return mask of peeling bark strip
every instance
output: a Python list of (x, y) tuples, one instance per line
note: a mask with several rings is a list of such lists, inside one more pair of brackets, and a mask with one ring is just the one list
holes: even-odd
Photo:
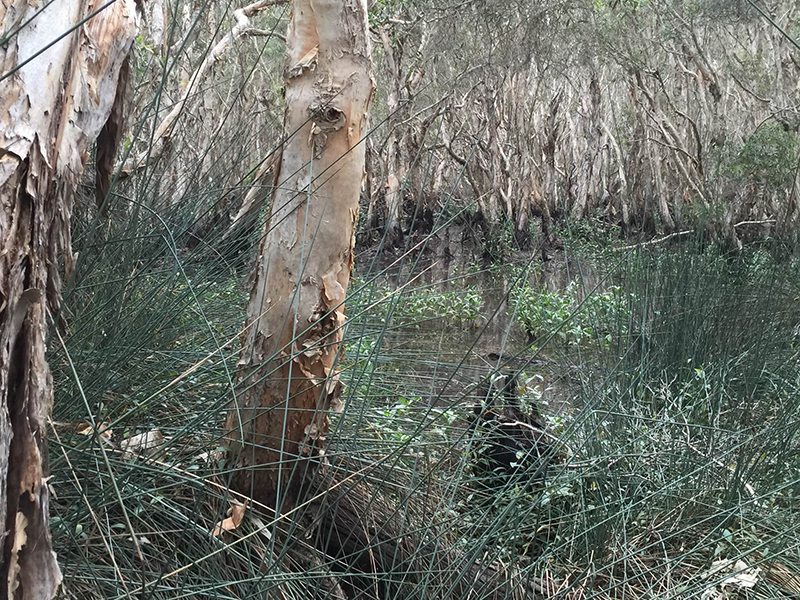
[(365, 145), (360, 142), (367, 128), (367, 113), (373, 90), (365, 0), (294, 0), (287, 40), (284, 130), (286, 135), (278, 170), (270, 217), (262, 244), (249, 304), (238, 377), (241, 391), (225, 425), (238, 447), (236, 485), (260, 500), (288, 508), (297, 500), (304, 477), (320, 461), (328, 428), (327, 410), (337, 405), (341, 392), (335, 364), (345, 320), (343, 303), (351, 273), (358, 200), (364, 173)]
[[(120, 68), (132, 45), (137, 23), (135, 0), (118, 0), (12, 75), (0, 81), (0, 516), (2, 553), (0, 557), (0, 597), (24, 599), (48, 599), (53, 597), (62, 578), (51, 545), (48, 523), (49, 490), (45, 478), (46, 464), (45, 425), (52, 403), (52, 378), (44, 355), (47, 321), (59, 307), (61, 282), (58, 266), (63, 259), (67, 276), (73, 268), (69, 223), (74, 193), (90, 147), (111, 114)], [(0, 39), (40, 11), (40, 15), (0, 48), (0, 78), (101, 6), (90, 0), (57, 0), (43, 8), (26, 0), (0, 1)]]

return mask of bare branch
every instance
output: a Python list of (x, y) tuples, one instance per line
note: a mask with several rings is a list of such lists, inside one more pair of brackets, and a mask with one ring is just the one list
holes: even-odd
[(211, 67), (224, 57), (238, 39), (245, 36), (272, 36), (285, 42), (286, 38), (274, 32), (255, 28), (251, 26), (249, 18), (269, 7), (286, 3), (286, 0), (260, 0), (233, 12), (236, 24), (211, 50), (191, 77), (179, 101), (175, 103), (172, 109), (156, 128), (149, 148), (143, 152), (127, 161), (121, 168), (120, 179), (126, 178), (144, 167), (149, 159), (154, 160), (160, 156), (164, 148), (164, 142), (171, 134), (175, 123), (185, 107), (194, 90), (205, 77)]

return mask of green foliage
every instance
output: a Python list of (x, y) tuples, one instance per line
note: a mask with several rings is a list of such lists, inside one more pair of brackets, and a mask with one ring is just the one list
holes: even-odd
[[(57, 389), (50, 452), (54, 542), (67, 580), (64, 595), (71, 598), (295, 598), (342, 597), (321, 587), (330, 580), (344, 582), (357, 570), (343, 557), (317, 552), (319, 504), (338, 510), (336, 493), (349, 494), (362, 513), (365, 564), (382, 551), (410, 547), (419, 561), (375, 568), (369, 598), (496, 599), (502, 592), (479, 587), (469, 568), (500, 572), (519, 587), (502, 597), (597, 598), (701, 598), (727, 574), (708, 573), (716, 559), (763, 566), (756, 586), (738, 594), (753, 600), (791, 596), (769, 572), (778, 566), (796, 578), (800, 570), (797, 508), (800, 497), (800, 302), (797, 264), (776, 264), (767, 249), (731, 258), (691, 244), (685, 252), (611, 253), (620, 232), (606, 220), (581, 220), (559, 230), (570, 258), (603, 273), (600, 285), (575, 282), (552, 293), (527, 282), (512, 288), (509, 312), (540, 344), (554, 340), (523, 368), (528, 379), (519, 403), (529, 412), (539, 409), (564, 459), (531, 486), (537, 463), (520, 455), (520, 472), (499, 489), (488, 490), (478, 482), (473, 463), (482, 453), (480, 438), (468, 425), (474, 383), (487, 375), (483, 356), (501, 345), (530, 359), (530, 347), (513, 326), (480, 339), (481, 314), (491, 314), (492, 289), (450, 281), (421, 284), (415, 271), (392, 286), (378, 270), (350, 283), (341, 378), (346, 385), (344, 411), (331, 417), (324, 467), (342, 482), (290, 515), (275, 516), (274, 507), (250, 505), (239, 528), (218, 536), (213, 533), (238, 497), (228, 487), (227, 441), (221, 425), (232, 398), (247, 292), (245, 275), (227, 266), (217, 227), (193, 251), (184, 244), (198, 217), (222, 202), (210, 179), (231, 191), (252, 181), (238, 172), (263, 160), (263, 140), (281, 138), (275, 131), (257, 131), (259, 145), (236, 128), (200, 159), (182, 151), (180, 131), (196, 143), (196, 129), (177, 130), (170, 140), (182, 162), (130, 179), (131, 197), (116, 195), (111, 219), (96, 228), (86, 202), (76, 206), (73, 240), (81, 259), (57, 320), (66, 348), (54, 337), (47, 352)], [(595, 61), (588, 45), (604, 43), (610, 94), (629, 92), (628, 77), (635, 69), (650, 74), (663, 55), (675, 51), (684, 17), (708, 21), (743, 2), (688, 0), (661, 5), (641, 0), (596, 1), (582, 13), (569, 4), (544, 12), (535, 4), (464, 5), (461, 10), (489, 23), (499, 42), (492, 64), (511, 54), (546, 84), (572, 59)], [(770, 120), (718, 162), (716, 176), (738, 183), (778, 188), (790, 182), (798, 152), (796, 136)], [(436, 70), (458, 53), (485, 56), (481, 45), (454, 34), (458, 52), (449, 52), (421, 6), (405, 16), (400, 0), (375, 3), (371, 18), (391, 29), (428, 27), (437, 61), (425, 64), (432, 79), (478, 65), (454, 62)], [(587, 13), (597, 21), (578, 42), (519, 29), (527, 45), (542, 39), (553, 54), (540, 64), (501, 36), (517, 26), (520, 10), (559, 33), (560, 10), (569, 27), (583, 29)], [(503, 263), (514, 254), (513, 225), (507, 220), (482, 244), (493, 265), (468, 265), (468, 279), (485, 271), (514, 282), (521, 273)], [(641, 143), (635, 103), (625, 101), (611, 120), (626, 157)], [(215, 93), (233, 108), (245, 101), (228, 61), (198, 94)], [(164, 441), (147, 453), (126, 453), (124, 442), (157, 430)], [(486, 67), (444, 89), (430, 87), (431, 101), (492, 75)], [(278, 122), (281, 102), (279, 76), (259, 82)], [(168, 186), (194, 168), (199, 176), (186, 184), (197, 196), (176, 195)], [(414, 580), (414, 593), (378, 594), (381, 584)], [(644, 78), (651, 89), (693, 79), (663, 69), (661, 82)], [(720, 202), (695, 210), (697, 221), (725, 216)], [(281, 66), (281, 45), (269, 45), (261, 63)], [(259, 42), (258, 37), (242, 42), (241, 62)], [(140, 64), (153, 55), (139, 37)], [(411, 56), (418, 46), (413, 38), (401, 50)], [(568, 183), (561, 179), (558, 202), (567, 197)], [(760, 57), (743, 70), (759, 73)], [(718, 29), (701, 38), (706, 50)], [(207, 137), (221, 130), (215, 117)], [(640, 28), (657, 39), (641, 41)], [(243, 245), (257, 245), (258, 230)], [(378, 533), (395, 528), (388, 540)]]
[(527, 285), (520, 286), (512, 291), (511, 300), (513, 313), (532, 339), (540, 344), (551, 335), (565, 344), (581, 344), (593, 339), (599, 339), (603, 345), (607, 346), (611, 344), (613, 336), (627, 333), (630, 320), (630, 297), (618, 286), (612, 286), (602, 292), (596, 291), (584, 295), (581, 285), (576, 281), (572, 281), (563, 292), (549, 292)]
[[(368, 409), (367, 414), (374, 426), (372, 430), (378, 440), (391, 440), (402, 443), (408, 443), (412, 441), (416, 445), (437, 447), (450, 441), (450, 434), (457, 418), (456, 412), (450, 408), (432, 407), (427, 411), (420, 397), (410, 397), (399, 396), (393, 405), (377, 408)], [(423, 428), (418, 434), (414, 435), (414, 431), (418, 426), (420, 418), (424, 412), (424, 419), (429, 420), (432, 426)]]
[(443, 319), (445, 323), (456, 324), (463, 322), (474, 322), (479, 318), (482, 301), (482, 297), (476, 287), (467, 287), (462, 290), (441, 291), (435, 290), (414, 291), (405, 295), (393, 313), (397, 318), (408, 320)]
[[(758, 563), (760, 555), (797, 573), (796, 505), (800, 496), (799, 383), (800, 312), (797, 264), (775, 264), (768, 250), (747, 251), (736, 259), (690, 247), (686, 251), (625, 254), (605, 284), (594, 291), (574, 282), (561, 292), (546, 292), (526, 282), (511, 291), (513, 308), (543, 339), (556, 331), (564, 364), (528, 363), (522, 407), (540, 410), (563, 458), (532, 486), (537, 461), (521, 455), (519, 472), (498, 489), (486, 490), (473, 470), (481, 439), (468, 426), (471, 386), (487, 369), (468, 364), (477, 331), (472, 325), (490, 294), (477, 287), (394, 289), (375, 280), (355, 281), (349, 288), (342, 379), (347, 384), (345, 411), (330, 416), (329, 460), (362, 487), (347, 489), (369, 506), (381, 504), (391, 516), (368, 514), (376, 530), (397, 516), (404, 539), (421, 539), (419, 554), (436, 545), (465, 563), (438, 567), (427, 586), (442, 572), (463, 583), (466, 563), (496, 564), (510, 576), (591, 590), (598, 599), (645, 597), (660, 586), (682, 597), (698, 597), (717, 580), (706, 575), (713, 561)], [(113, 242), (90, 240), (79, 220), (76, 230), (84, 262), (66, 302), (66, 346), (75, 374), (58, 344), (49, 351), (56, 385), (56, 438), (51, 442), (53, 535), (72, 598), (121, 597), (142, 587), (153, 597), (235, 597), (314, 597), (321, 585), (319, 574), (267, 559), (272, 553), (314, 552), (301, 519), (290, 536), (267, 507), (248, 507), (240, 527), (219, 537), (211, 534), (231, 506), (220, 421), (229, 402), (246, 293), (239, 279), (221, 273), (216, 252), (177, 254), (156, 219), (113, 223)], [(165, 440), (149, 454), (127, 456), (120, 441), (158, 429)], [(89, 419), (108, 424), (111, 439), (76, 432), (75, 425)], [(752, 598), (786, 595), (763, 571)], [(375, 575), (378, 583), (417, 576), (418, 571), (399, 564), (394, 571)], [(327, 575), (352, 569), (340, 559), (318, 554)], [(449, 580), (435, 592), (444, 600), (463, 598)], [(161, 216), (179, 230), (180, 212)], [(512, 282), (524, 273), (504, 266)], [(415, 326), (426, 319), (447, 328)], [(491, 593), (472, 590), (474, 598), (490, 598)], [(581, 351), (593, 339), (600, 339), (591, 352)], [(140, 561), (131, 528), (145, 562)]]
[(747, 138), (735, 158), (731, 167), (733, 175), (738, 179), (764, 185), (776, 189), (791, 187), (797, 167), (798, 155), (798, 137), (779, 122), (772, 120), (766, 122)]
[(352, 295), (348, 307), (348, 314), (381, 321), (391, 317), (395, 322), (406, 323), (435, 320), (439, 324), (445, 326), (454, 326), (477, 321), (484, 298), (475, 286), (464, 286), (458, 289), (442, 290), (432, 287), (413, 289), (402, 291), (393, 290), (386, 286), (378, 286), (374, 282), (365, 286), (354, 280), (350, 287), (360, 292)]
[(621, 231), (619, 227), (601, 219), (586, 218), (579, 220), (561, 223), (555, 228), (556, 234), (563, 239), (568, 249), (577, 252), (586, 257), (603, 258), (610, 258), (615, 243), (620, 239)]
[[(574, 408), (551, 420), (572, 460), (533, 493), (522, 491), (525, 475), (493, 494), (491, 507), (497, 514), (495, 523), (508, 523), (480, 536), (503, 548), (511, 556), (539, 564), (593, 562), (594, 584), (606, 577), (596, 561), (599, 555), (611, 556), (609, 569), (635, 565), (646, 554), (650, 575), (642, 576), (642, 587), (652, 585), (667, 570), (681, 581), (674, 584), (688, 597), (698, 596), (705, 588), (682, 558), (686, 552), (707, 566), (713, 561), (752, 563), (749, 550), (766, 546), (786, 557), (785, 546), (773, 543), (773, 535), (791, 515), (798, 495), (798, 387), (798, 280), (792, 274), (798, 265), (776, 265), (765, 251), (755, 251), (733, 261), (717, 255), (688, 252), (630, 256), (620, 280), (637, 323), (622, 342), (622, 362), (596, 375), (585, 371), (577, 388)], [(680, 522), (666, 535), (661, 527), (666, 515), (681, 515)], [(534, 396), (540, 406), (549, 393), (538, 388)], [(772, 597), (762, 580), (756, 597)], [(480, 527), (467, 518), (463, 527)], [(658, 531), (657, 553), (651, 540)]]
[(512, 255), (515, 247), (514, 236), (514, 223), (507, 218), (503, 217), (499, 223), (492, 226), (490, 231), (481, 237), (481, 242), (484, 254), (493, 264), (501, 264), (507, 261)]

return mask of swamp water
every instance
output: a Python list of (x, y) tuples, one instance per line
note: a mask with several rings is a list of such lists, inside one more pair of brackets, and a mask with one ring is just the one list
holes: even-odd
[[(343, 378), (354, 393), (373, 406), (393, 407), (399, 403), (421, 409), (432, 407), (448, 408), (460, 415), (472, 410), (475, 400), (473, 391), (478, 381), (505, 366), (521, 370), (522, 393), (525, 398), (538, 404), (544, 413), (559, 415), (569, 410), (584, 378), (591, 369), (592, 350), (568, 344), (558, 335), (546, 340), (550, 332), (543, 332), (534, 343), (522, 323), (513, 299), (515, 289), (539, 290), (563, 298), (577, 289), (591, 291), (601, 283), (597, 267), (589, 260), (568, 257), (561, 253), (542, 269), (537, 258), (522, 255), (508, 266), (483, 268), (463, 257), (446, 261), (439, 256), (419, 262), (383, 259), (383, 263), (358, 270), (348, 310), (351, 320), (345, 333), (346, 355)], [(372, 278), (365, 273), (370, 271), (382, 273)]]

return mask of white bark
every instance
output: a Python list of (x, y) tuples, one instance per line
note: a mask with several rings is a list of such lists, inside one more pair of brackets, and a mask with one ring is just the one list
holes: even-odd
[[(0, 48), (0, 245), (0, 452), (0, 518), (3, 553), (0, 559), (0, 571), (6, 578), (1, 592), (5, 598), (46, 599), (54, 596), (61, 579), (48, 528), (48, 489), (44, 474), (46, 421), (52, 402), (52, 380), (45, 357), (46, 322), (58, 309), (62, 277), (57, 267), (62, 259), (69, 277), (75, 261), (70, 250), (70, 219), (73, 195), (92, 143), (109, 117), (114, 102), (120, 68), (133, 44), (138, 17), (134, 0), (119, 0), (79, 26), (95, 7), (79, 0), (61, 0), (41, 6), (22, 0), (0, 3), (0, 32), (12, 31), (37, 13), (36, 17)], [(74, 30), (42, 52), (54, 39), (74, 26)]]

